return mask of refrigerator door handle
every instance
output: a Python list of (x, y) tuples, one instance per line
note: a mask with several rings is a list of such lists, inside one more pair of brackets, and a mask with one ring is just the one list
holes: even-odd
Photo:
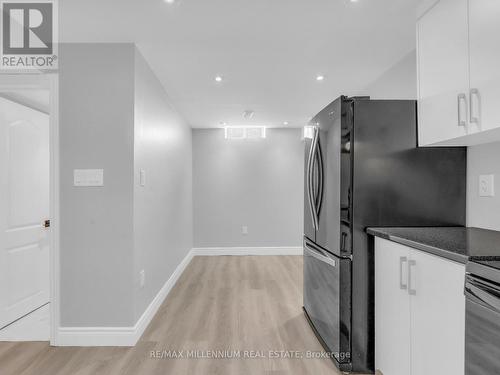
[(318, 172), (319, 170), (318, 180), (317, 195), (315, 199), (316, 207), (316, 213), (318, 220), (318, 227), (319, 225), (319, 218), (321, 211), (323, 201), (324, 187), (324, 170), (323, 157), (322, 152), (321, 145), (318, 138), (318, 142), (316, 156), (316, 160), (318, 164)]
[(308, 174), (308, 194), (310, 210), (314, 228), (317, 232), (319, 228), (318, 220), (318, 216), (316, 210), (313, 181), (314, 175), (313, 171), (315, 158), (317, 151), (317, 146), (318, 142), (319, 134), (318, 128), (315, 127), (313, 131), (314, 133), (310, 151), (309, 153), (307, 170)]
[(324, 255), (323, 253), (309, 246), (308, 246), (307, 242), (304, 241), (304, 249), (307, 254), (322, 262), (334, 267), (338, 266), (336, 260)]
[(307, 193), (309, 202), (309, 206), (312, 223), (315, 230), (316, 230), (314, 218), (314, 212), (312, 194), (312, 172), (311, 174), (312, 168), (313, 149), (315, 134), (315, 129), (313, 129), (313, 137), (312, 139), (308, 157), (307, 168)]

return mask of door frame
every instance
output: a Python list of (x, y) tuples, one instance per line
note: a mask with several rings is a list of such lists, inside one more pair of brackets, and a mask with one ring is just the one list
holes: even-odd
[(49, 129), (50, 166), (49, 186), (49, 218), (51, 221), (51, 227), (49, 233), (49, 276), (50, 280), (49, 289), (50, 313), (50, 345), (57, 346), (60, 321), (60, 229), (59, 221), (60, 213), (60, 193), (59, 176), (60, 172), (59, 155), (60, 150), (59, 137), (59, 81), (57, 72), (52, 73), (38, 74), (0, 74), (0, 92), (16, 90), (37, 89), (49, 90), (50, 100)]

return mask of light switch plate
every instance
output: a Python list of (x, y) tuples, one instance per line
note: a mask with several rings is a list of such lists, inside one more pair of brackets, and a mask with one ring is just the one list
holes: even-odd
[(494, 183), (494, 175), (481, 175), (479, 178), (479, 196), (482, 197), (493, 197), (495, 196)]
[(244, 226), (246, 225), (242, 226), (242, 234), (244, 235), (248, 235), (248, 226)]
[(103, 169), (74, 169), (74, 186), (81, 187), (93, 187), (93, 186), (97, 187), (104, 186), (104, 173)]

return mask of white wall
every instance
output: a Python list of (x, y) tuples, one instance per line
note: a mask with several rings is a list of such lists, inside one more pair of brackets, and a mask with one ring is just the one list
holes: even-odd
[[(492, 143), (490, 144), (469, 147), (468, 152), (468, 226), (478, 227), (495, 230), (500, 230), (500, 189), (497, 187), (500, 186), (500, 143)], [(479, 175), (488, 175), (492, 174), (495, 175), (496, 193), (496, 197), (479, 197)]]
[[(135, 304), (135, 319), (139, 318), (181, 261), (192, 247), (193, 232), (192, 179), (192, 144), (191, 129), (173, 107), (164, 89), (138, 50), (135, 59), (135, 109), (134, 228)], [(138, 276), (141, 270), (145, 271), (145, 286), (141, 290)], [(146, 185), (141, 187), (139, 179), (141, 168), (146, 172)]]
[[(134, 135), (134, 47), (130, 44), (63, 44), (60, 49), (60, 175), (61, 281), (61, 326), (129, 326), (134, 324), (133, 297), (133, 217)], [(73, 169), (104, 168), (104, 187), (81, 188), (73, 187)]]
[[(193, 129), (193, 172), (194, 184), (193, 188), (194, 206), (194, 247), (264, 247), (301, 246), (303, 230), (303, 193), (304, 143), (301, 139), (301, 129), (268, 129), (267, 138), (259, 140), (225, 140), (223, 129)], [(242, 235), (242, 225), (248, 226), (248, 235)]]

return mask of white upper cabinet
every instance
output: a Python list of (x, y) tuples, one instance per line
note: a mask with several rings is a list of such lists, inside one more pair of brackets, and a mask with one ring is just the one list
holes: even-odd
[(500, 0), (469, 0), (469, 24), (470, 46), (470, 66), (471, 104), (470, 121), (481, 130), (487, 130), (500, 127)]
[(419, 145), (426, 145), (466, 135), (467, 129), (467, 96), (469, 84), (468, 79), (468, 41), (467, 18), (467, 0), (441, 0), (420, 19), (417, 24), (417, 42), (419, 105)]
[(417, 44), (419, 103), (419, 145), (424, 146), (464, 146), (500, 140), (500, 68), (500, 0), (439, 0), (417, 20)]

